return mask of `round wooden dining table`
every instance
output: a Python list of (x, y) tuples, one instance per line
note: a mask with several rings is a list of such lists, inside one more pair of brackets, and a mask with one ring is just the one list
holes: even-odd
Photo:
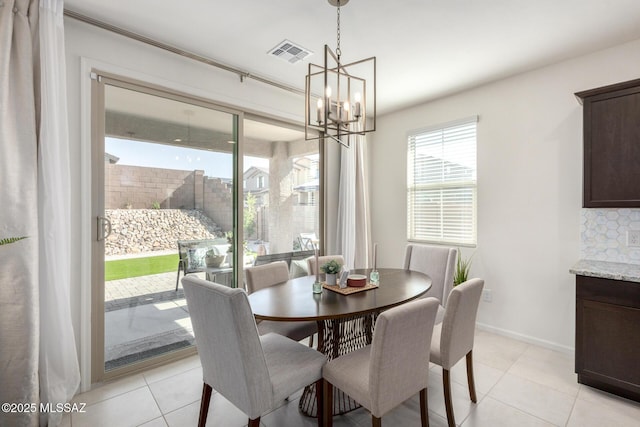
[[(308, 276), (297, 278), (256, 291), (248, 296), (254, 315), (258, 320), (285, 321), (316, 321), (318, 325), (318, 350), (326, 354), (329, 360), (336, 358), (343, 354), (371, 344), (376, 318), (380, 312), (420, 297), (431, 288), (431, 279), (428, 275), (411, 270), (382, 268), (378, 269), (380, 278), (378, 287), (345, 295), (326, 288), (319, 294), (312, 293), (312, 286), (315, 281), (315, 276)], [(334, 393), (334, 415), (343, 414), (360, 406), (337, 388)], [(316, 416), (315, 399), (315, 385), (310, 385), (305, 390), (299, 402), (301, 412), (309, 416)], [(356, 269), (349, 274), (363, 274), (369, 277), (370, 269)]]

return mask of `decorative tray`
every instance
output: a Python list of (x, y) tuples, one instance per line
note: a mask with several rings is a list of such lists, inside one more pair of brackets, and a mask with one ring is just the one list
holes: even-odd
[(343, 295), (348, 295), (377, 288), (379, 286), (369, 283), (368, 283), (363, 287), (351, 287), (341, 288), (337, 285), (329, 285), (325, 282), (323, 282), (323, 288), (339, 293)]

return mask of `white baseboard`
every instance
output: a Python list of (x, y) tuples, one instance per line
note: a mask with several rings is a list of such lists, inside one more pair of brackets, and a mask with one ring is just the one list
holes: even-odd
[(537, 338), (527, 335), (504, 329), (477, 322), (476, 327), (481, 330), (512, 338), (517, 340), (547, 348), (567, 354), (574, 355), (575, 353), (575, 348), (563, 345), (549, 341)]

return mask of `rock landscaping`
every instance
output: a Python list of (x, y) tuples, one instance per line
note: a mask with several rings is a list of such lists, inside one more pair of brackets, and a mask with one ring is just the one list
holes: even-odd
[(112, 231), (105, 243), (105, 255), (115, 255), (140, 253), (165, 250), (177, 250), (177, 240), (211, 239), (225, 236), (222, 229), (200, 210), (182, 209), (106, 209), (105, 213), (107, 218), (111, 221)]

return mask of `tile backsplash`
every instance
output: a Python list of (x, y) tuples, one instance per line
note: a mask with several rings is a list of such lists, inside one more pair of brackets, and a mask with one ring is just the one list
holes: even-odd
[(636, 264), (640, 264), (640, 247), (627, 247), (627, 230), (640, 230), (640, 209), (620, 208), (610, 208), (604, 209), (584, 208), (581, 212), (581, 258), (586, 259)]

